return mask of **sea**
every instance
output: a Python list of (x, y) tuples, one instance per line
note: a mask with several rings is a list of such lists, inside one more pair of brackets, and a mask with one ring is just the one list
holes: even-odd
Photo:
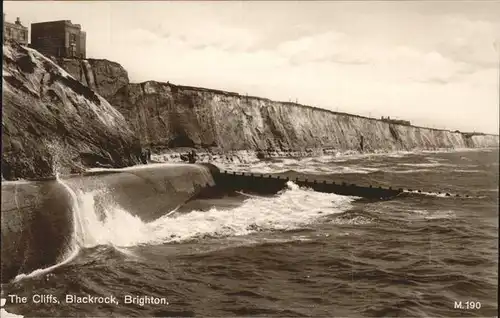
[[(73, 199), (83, 203), (74, 208), (84, 226), (80, 239), (84, 244), (62, 263), (50, 268), (19, 276), (13, 281), (2, 285), (2, 317), (186, 317), (190, 316), (213, 317), (496, 317), (498, 313), (498, 211), (499, 149), (408, 152), (384, 154), (359, 154), (302, 158), (278, 158), (251, 163), (221, 163), (220, 168), (231, 171), (245, 171), (321, 180), (326, 180), (406, 189), (401, 195), (387, 200), (372, 200), (313, 191), (290, 182), (279, 194), (263, 196), (240, 191), (221, 197), (194, 200), (148, 223), (118, 207), (110, 208), (105, 219), (96, 218), (94, 208), (95, 193), (68, 187)], [(12, 303), (9, 294), (28, 298), (28, 304)], [(69, 294), (73, 301), (65, 302)]]

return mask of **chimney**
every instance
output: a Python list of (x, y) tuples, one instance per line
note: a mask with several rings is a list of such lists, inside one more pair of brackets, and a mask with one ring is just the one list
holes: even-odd
[(21, 25), (21, 22), (19, 17), (17, 17), (15, 22), (17, 25)]

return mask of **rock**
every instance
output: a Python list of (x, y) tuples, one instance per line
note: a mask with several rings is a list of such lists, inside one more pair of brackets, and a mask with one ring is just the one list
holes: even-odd
[(65, 58), (57, 60), (58, 64), (76, 79), (99, 94), (106, 99), (108, 99), (115, 95), (117, 91), (128, 84), (129, 84), (129, 79), (127, 71), (118, 63), (103, 59), (71, 59)]
[(23, 178), (39, 178), (53, 176), (56, 165), (63, 172), (81, 171), (85, 167), (95, 166), (96, 162), (115, 167), (122, 167), (136, 164), (140, 153), (140, 144), (121, 113), (114, 108), (102, 97), (73, 78), (49, 59), (32, 49), (21, 46), (15, 43), (6, 43), (3, 48), (3, 75), (2, 176), (8, 180)]
[[(360, 136), (363, 136), (363, 147), (365, 151), (381, 151), (388, 152), (398, 150), (482, 147), (498, 147), (498, 136), (475, 134), (470, 134), (398, 124), (361, 116), (337, 112), (299, 104), (274, 101), (264, 98), (241, 95), (236, 93), (197, 87), (190, 87), (152, 81), (141, 83), (129, 83), (125, 70), (118, 64), (105, 60), (88, 60), (94, 79), (89, 85), (108, 99), (125, 117), (144, 145), (155, 145), (159, 148), (208, 148), (220, 154), (235, 150), (253, 150), (264, 149), (273, 152), (277, 150), (289, 151), (290, 155), (299, 155), (303, 156), (322, 154), (321, 148), (332, 148), (339, 152), (360, 151)], [(62, 65), (84, 83), (88, 83), (82, 71), (84, 62), (74, 61), (62, 61)]]

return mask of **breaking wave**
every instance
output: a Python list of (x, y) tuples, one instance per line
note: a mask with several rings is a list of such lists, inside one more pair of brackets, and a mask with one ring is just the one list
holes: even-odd
[(78, 189), (75, 193), (77, 203), (75, 209), (75, 237), (77, 246), (86, 248), (101, 245), (110, 245), (118, 247), (127, 247), (144, 244), (159, 244), (208, 237), (235, 236), (245, 235), (259, 231), (285, 230), (296, 229), (313, 222), (325, 215), (344, 212), (351, 207), (351, 202), (357, 198), (315, 192), (307, 189), (302, 189), (290, 181), (287, 188), (274, 197), (260, 197), (250, 196), (239, 207), (228, 209), (211, 208), (208, 212), (195, 210), (182, 214), (166, 211), (164, 215), (158, 219), (147, 223), (142, 221), (139, 217), (132, 215), (112, 201), (104, 202), (100, 201), (101, 195), (98, 191), (85, 192)]
[(176, 213), (177, 209), (166, 211), (162, 217), (150, 222), (144, 222), (140, 217), (132, 215), (106, 195), (106, 189), (87, 191), (80, 189), (75, 189), (59, 177), (58, 180), (70, 194), (72, 199), (73, 227), (73, 237), (67, 251), (62, 256), (60, 262), (55, 265), (26, 274), (19, 274), (14, 280), (41, 275), (69, 262), (77, 256), (80, 250), (101, 245), (113, 246), (118, 251), (127, 253), (123, 248), (149, 244), (159, 244), (214, 237), (242, 236), (261, 231), (282, 231), (299, 229), (326, 216), (347, 211), (352, 207), (351, 202), (358, 198), (316, 192), (300, 187), (292, 182), (287, 182), (287, 187), (275, 196), (271, 197), (248, 196), (240, 206), (231, 209), (213, 208), (207, 211), (193, 210), (187, 213)]

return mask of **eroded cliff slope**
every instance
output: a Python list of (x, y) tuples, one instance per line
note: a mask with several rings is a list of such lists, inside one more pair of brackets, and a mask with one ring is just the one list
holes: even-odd
[[(102, 93), (125, 117), (139, 137), (144, 146), (176, 148), (177, 147), (216, 147), (225, 151), (246, 149), (303, 150), (308, 148), (344, 151), (353, 150), (380, 151), (449, 148), (488, 147), (498, 147), (498, 136), (484, 135), (473, 136), (457, 132), (388, 123), (380, 120), (348, 114), (336, 113), (326, 110), (290, 103), (278, 102), (262, 98), (245, 96), (234, 93), (194, 87), (189, 87), (151, 81), (139, 84), (129, 83), (125, 78), (125, 70), (118, 71), (117, 65), (92, 67), (92, 63), (77, 62), (81, 65), (88, 65), (98, 82), (105, 81), (111, 83), (113, 76), (109, 69), (116, 69), (115, 73), (119, 73), (116, 84), (108, 84), (112, 89), (90, 83), (89, 86)], [(79, 72), (67, 61), (62, 64), (67, 70), (79, 76)]]
[(32, 49), (13, 43), (8, 43), (3, 45), (3, 58), (2, 151), (2, 177), (6, 179), (27, 178), (36, 178), (53, 176), (55, 163), (60, 169), (74, 172), (89, 166), (109, 166), (120, 167), (137, 163), (140, 152), (140, 144), (121, 113), (111, 106), (108, 101), (80, 83), (49, 59)]
[(115, 95), (118, 90), (129, 83), (129, 79), (127, 71), (118, 63), (102, 59), (58, 59), (55, 61), (76, 79), (103, 97), (107, 99)]

